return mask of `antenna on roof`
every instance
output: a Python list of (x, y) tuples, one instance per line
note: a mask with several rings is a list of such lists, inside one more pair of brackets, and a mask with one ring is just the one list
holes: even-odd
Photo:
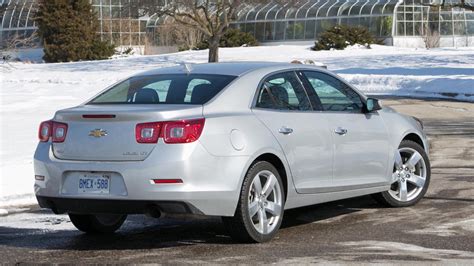
[(191, 64), (188, 63), (184, 63), (183, 66), (184, 69), (183, 69), (188, 75), (192, 72), (193, 68)]

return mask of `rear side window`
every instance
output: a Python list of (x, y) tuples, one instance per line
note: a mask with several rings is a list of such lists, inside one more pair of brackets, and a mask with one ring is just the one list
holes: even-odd
[(233, 76), (194, 74), (189, 75), (185, 74), (173, 74), (169, 75), (160, 75), (133, 77), (122, 82), (114, 86), (101, 94), (89, 102), (89, 104), (189, 104), (200, 105), (205, 104), (237, 77)]
[(294, 72), (286, 72), (273, 75), (265, 79), (259, 90), (256, 107), (268, 109), (285, 110), (298, 110), (307, 111), (312, 109), (307, 95), (298, 78)]

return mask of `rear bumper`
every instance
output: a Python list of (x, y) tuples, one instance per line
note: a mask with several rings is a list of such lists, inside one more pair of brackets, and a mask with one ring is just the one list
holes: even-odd
[[(237, 156), (219, 157), (211, 155), (198, 141), (184, 146), (172, 146), (181, 151), (174, 151), (172, 155), (160, 151), (159, 147), (144, 161), (113, 162), (107, 161), (82, 161), (60, 160), (56, 158), (51, 150), (51, 143), (39, 143), (34, 158), (35, 175), (44, 176), (44, 180), (36, 180), (34, 189), (40, 206), (61, 212), (100, 213), (118, 212), (123, 213), (147, 213), (149, 206), (158, 207), (162, 212), (199, 214), (217, 216), (233, 216), (237, 205), (242, 181), (249, 162), (249, 157), (243, 156)], [(83, 194), (78, 193), (76, 181), (71, 173), (77, 172), (103, 172), (112, 173), (110, 189), (110, 194), (105, 195)], [(183, 179), (183, 184), (154, 184), (151, 179), (177, 179)]]
[(202, 215), (203, 213), (193, 205), (188, 203), (175, 201), (155, 201), (133, 200), (114, 200), (92, 199), (88, 199), (60, 198), (37, 196), (37, 199), (40, 207), (50, 209), (57, 214), (65, 213), (90, 214), (135, 214), (156, 213), (158, 210), (160, 213), (175, 214), (191, 214)]

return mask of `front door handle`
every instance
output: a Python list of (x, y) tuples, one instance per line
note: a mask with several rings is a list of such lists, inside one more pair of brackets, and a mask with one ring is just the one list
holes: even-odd
[(286, 135), (288, 135), (292, 133), (293, 133), (293, 129), (291, 128), (289, 128), (285, 126), (284, 126), (279, 129), (279, 133)]
[(342, 135), (344, 135), (348, 133), (348, 130), (340, 127), (339, 127), (337, 128), (336, 128), (334, 132), (337, 134)]

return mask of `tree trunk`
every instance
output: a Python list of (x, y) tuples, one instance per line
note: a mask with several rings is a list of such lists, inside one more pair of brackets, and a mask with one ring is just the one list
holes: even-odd
[(210, 39), (209, 42), (209, 55), (208, 62), (219, 62), (219, 40), (214, 39)]

